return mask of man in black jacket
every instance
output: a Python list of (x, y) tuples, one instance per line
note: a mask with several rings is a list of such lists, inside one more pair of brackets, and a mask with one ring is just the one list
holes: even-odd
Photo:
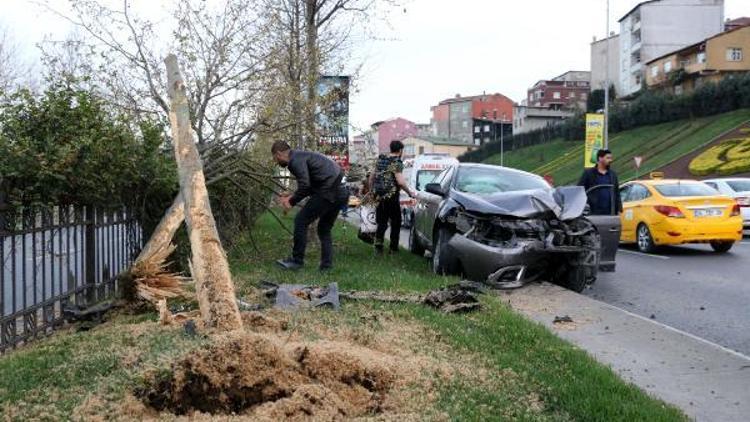
[[(596, 215), (615, 215), (622, 212), (622, 205), (619, 193), (619, 181), (615, 172), (610, 168), (613, 160), (612, 152), (607, 149), (602, 149), (597, 152), (597, 165), (584, 171), (577, 185), (583, 186), (587, 193), (591, 214)], [(598, 188), (592, 189), (598, 186), (603, 186)]]
[(346, 188), (342, 184), (343, 172), (339, 165), (325, 155), (315, 152), (293, 150), (285, 141), (276, 141), (271, 148), (274, 159), (279, 166), (287, 168), (297, 181), (297, 189), (293, 194), (281, 196), (280, 202), (285, 210), (289, 210), (304, 199), (309, 197), (308, 201), (296, 216), (294, 224), (294, 242), (292, 256), (276, 262), (285, 269), (296, 270), (303, 266), (307, 240), (307, 227), (318, 219), (317, 232), (321, 246), (320, 271), (332, 269), (332, 257), (333, 253), (331, 231), (339, 212), (348, 199)]

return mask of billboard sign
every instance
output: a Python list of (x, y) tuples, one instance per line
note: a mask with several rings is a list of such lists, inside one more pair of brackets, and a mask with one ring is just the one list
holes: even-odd
[(596, 155), (599, 150), (603, 148), (604, 115), (596, 113), (587, 113), (586, 118), (585, 147), (584, 166), (586, 168), (590, 168), (595, 166), (597, 161)]
[(318, 82), (317, 91), (318, 96), (317, 113), (317, 121), (318, 145), (320, 151), (335, 159), (343, 168), (348, 168), (348, 160), (349, 104), (349, 92), (350, 80), (349, 76), (321, 76)]

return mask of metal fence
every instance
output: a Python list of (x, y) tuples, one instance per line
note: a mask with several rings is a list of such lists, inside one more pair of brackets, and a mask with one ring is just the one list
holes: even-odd
[(20, 209), (0, 210), (0, 250), (3, 256), (0, 265), (0, 352), (45, 335), (64, 323), (63, 308), (67, 306), (87, 306), (102, 300), (112, 298), (117, 290), (117, 275), (129, 267), (141, 247), (142, 241), (141, 227), (130, 211), (105, 211), (82, 207), (38, 207)]

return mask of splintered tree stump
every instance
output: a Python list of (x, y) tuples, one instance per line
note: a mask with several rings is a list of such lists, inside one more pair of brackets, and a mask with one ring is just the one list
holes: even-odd
[[(211, 209), (201, 160), (192, 133), (186, 89), (175, 55), (170, 54), (165, 59), (171, 108), (169, 114), (179, 178), (180, 192), (184, 206), (184, 216), (188, 231), (191, 248), (193, 277), (202, 318), (206, 326), (224, 331), (238, 330), (243, 326), (236, 299), (235, 290), (226, 256), (220, 241), (215, 221)], [(173, 208), (178, 206), (179, 197), (173, 204)]]

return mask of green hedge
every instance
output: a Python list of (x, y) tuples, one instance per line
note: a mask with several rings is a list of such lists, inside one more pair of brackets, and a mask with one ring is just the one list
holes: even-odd
[[(689, 94), (680, 96), (654, 91), (645, 91), (633, 100), (614, 102), (610, 111), (609, 129), (611, 134), (643, 126), (685, 119), (709, 116), (750, 107), (750, 73), (739, 73), (727, 77), (718, 83), (707, 83)], [(561, 125), (513, 136), (505, 141), (506, 150), (549, 142), (555, 139), (578, 141), (584, 139), (585, 123), (585, 115), (579, 114)], [(480, 162), (500, 152), (500, 142), (491, 142), (460, 157), (460, 161)]]

